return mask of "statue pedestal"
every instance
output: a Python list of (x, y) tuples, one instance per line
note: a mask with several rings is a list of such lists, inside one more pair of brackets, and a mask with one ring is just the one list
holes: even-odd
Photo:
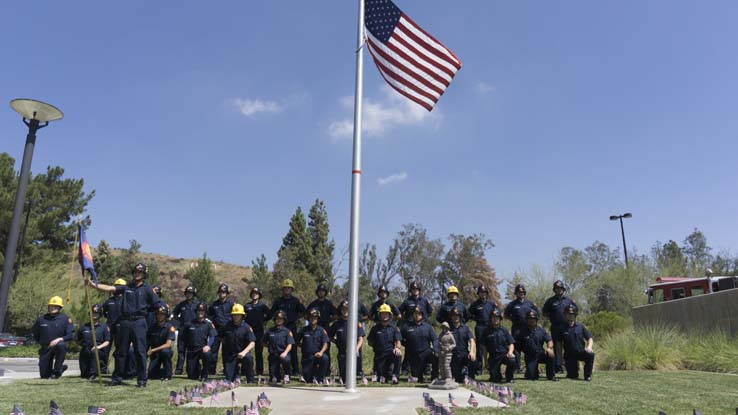
[(458, 389), (459, 384), (452, 379), (437, 379), (427, 386), (430, 389), (445, 390), (449, 390)]

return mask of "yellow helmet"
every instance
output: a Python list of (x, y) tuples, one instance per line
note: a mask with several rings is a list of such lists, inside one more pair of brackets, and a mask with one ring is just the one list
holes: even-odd
[(393, 312), (388, 304), (382, 304), (379, 308), (379, 313), (384, 313), (382, 312), (391, 313)]
[(117, 278), (113, 284), (114, 285), (127, 285), (127, 283), (124, 279), (120, 278)]
[(292, 280), (290, 279), (284, 279), (282, 283), (282, 288), (289, 287), (294, 289), (294, 284)]
[(454, 293), (458, 295), (459, 293), (459, 289), (458, 291), (457, 287), (452, 285), (447, 290), (447, 295), (450, 294)]
[(64, 306), (62, 298), (59, 296), (53, 296), (49, 301), (48, 305), (50, 305), (62, 307)]
[(234, 304), (232, 308), (231, 313), (232, 315), (237, 314), (244, 315), (247, 313), (245, 313), (243, 305), (239, 304)]

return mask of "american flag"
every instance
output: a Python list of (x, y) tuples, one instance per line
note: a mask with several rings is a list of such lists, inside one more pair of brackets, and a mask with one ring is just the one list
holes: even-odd
[(501, 391), (499, 392), (498, 393), (498, 401), (504, 404), (508, 404), (508, 399), (506, 395)]
[(253, 401), (252, 400), (250, 407), (246, 407), (248, 406), (244, 405), (244, 415), (259, 415), (259, 409), (254, 407)]
[(453, 407), (459, 407), (458, 403), (456, 402), (451, 393), (450, 392), (448, 396), (449, 402), (449, 404)]
[(192, 394), (191, 399), (194, 403), (195, 402), (202, 404), (203, 402), (203, 401), (202, 397), (198, 391), (193, 391)]
[(217, 403), (219, 402), (219, 398), (218, 394), (217, 389), (215, 389), (212, 394), (210, 398), (210, 405), (212, 406), (213, 403)]
[(175, 406), (179, 406), (180, 405), (183, 398), (182, 391), (178, 392), (176, 396), (175, 395), (174, 404)]
[(422, 29), (405, 14), (390, 0), (365, 0), (365, 25), (367, 29), (366, 37), (368, 48), (380, 73), (390, 86), (409, 99), (430, 111), (444, 92), (461, 66), (461, 62), (451, 51)]
[(64, 415), (63, 413), (55, 402), (52, 400), (50, 403), (49, 415)]
[(170, 391), (168, 404), (174, 404), (177, 396), (177, 392), (175, 391)]
[(468, 400), (469, 405), (470, 405), (475, 408), (478, 406), (478, 402), (476, 398), (474, 396), (472, 392)]
[(237, 400), (236, 396), (235, 391), (231, 391), (231, 400), (232, 406), (236, 406), (237, 404)]
[(24, 415), (24, 414), (21, 408), (16, 403), (13, 408), (10, 414), (11, 415)]
[(263, 392), (258, 395), (257, 404), (258, 408), (260, 408), (264, 407), (269, 408), (271, 404), (271, 402), (268, 398), (266, 394), (266, 393)]
[(102, 414), (106, 412), (106, 408), (105, 408), (101, 406), (88, 406), (87, 413), (87, 415), (97, 415)]

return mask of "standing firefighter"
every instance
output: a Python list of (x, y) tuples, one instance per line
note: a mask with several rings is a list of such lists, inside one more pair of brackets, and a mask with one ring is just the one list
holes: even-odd
[(436, 319), (438, 323), (446, 322), (450, 324), (450, 311), (455, 307), (460, 313), (461, 321), (465, 323), (470, 317), (467, 307), (462, 303), (458, 301), (459, 295), (459, 291), (457, 287), (452, 285), (447, 290), (448, 301), (442, 304), (436, 316)]
[(465, 381), (465, 377), (473, 373), (475, 367), (476, 357), (476, 347), (475, 338), (470, 328), (461, 321), (461, 312), (456, 308), (452, 308), (449, 314), (451, 322), (450, 325), (450, 331), (454, 338), (456, 346), (453, 352), (453, 356), (450, 364), (452, 373), (455, 381), (461, 383)]
[(522, 344), (520, 336), (521, 330), (526, 327), (526, 317), (530, 311), (534, 311), (538, 312), (537, 306), (532, 302), (525, 298), (527, 292), (523, 284), (517, 284), (515, 288), (515, 293), (516, 299), (507, 304), (505, 311), (504, 316), (512, 322), (511, 333), (515, 340), (516, 356), (516, 363), (520, 368), (520, 353), (522, 349)]
[[(92, 305), (92, 312), (93, 324), (87, 323), (80, 327), (76, 335), (76, 339), (80, 346), (79, 363), (81, 377), (86, 379), (95, 380), (100, 375), (97, 372), (97, 363), (95, 355), (97, 352), (100, 363), (102, 372), (102, 362), (107, 361), (108, 357), (111, 335), (108, 325), (99, 321), (102, 311), (102, 307), (98, 304)], [(94, 323), (96, 345), (93, 341), (92, 334), (92, 326)]]
[(64, 305), (60, 296), (53, 296), (48, 303), (48, 313), (39, 317), (34, 324), (32, 330), (34, 338), (40, 346), (39, 355), (39, 362), (40, 378), (45, 379), (50, 378), (55, 379), (61, 377), (63, 373), (67, 368), (64, 362), (67, 351), (67, 343), (73, 339), (73, 331), (74, 327), (70, 318), (60, 312)]
[[(106, 318), (106, 322), (111, 332), (111, 341), (113, 345), (115, 343), (116, 334), (120, 325), (120, 321), (122, 298), (122, 293), (111, 293), (108, 299), (102, 305), (103, 316)], [(135, 366), (133, 363), (133, 355), (131, 353), (126, 360), (126, 366), (130, 369), (130, 372), (135, 371)], [(105, 361), (100, 361), (102, 373), (108, 373), (107, 367), (108, 365), (109, 355)], [(123, 278), (119, 278), (114, 281), (114, 286), (126, 286), (127, 282)]]
[(554, 343), (555, 361), (555, 368), (558, 373), (562, 373), (562, 346), (561, 337), (567, 326), (567, 320), (564, 311), (570, 305), (578, 309), (576, 303), (568, 297), (564, 295), (566, 289), (563, 281), (557, 280), (553, 285), (554, 296), (548, 298), (543, 307), (542, 311), (544, 317), (550, 318), (551, 328), (551, 335)]
[(196, 308), (200, 301), (196, 299), (197, 291), (194, 286), (189, 285), (184, 289), (185, 300), (179, 303), (173, 310), (173, 316), (178, 325), (179, 334), (177, 337), (177, 360), (175, 374), (179, 375), (183, 374), (184, 365), (186, 360), (186, 353), (185, 334), (189, 326), (196, 318)]
[(328, 367), (329, 357), (326, 352), (330, 341), (326, 330), (318, 324), (320, 317), (320, 311), (316, 309), (311, 309), (308, 314), (308, 320), (309, 324), (298, 333), (297, 342), (301, 347), (302, 357), (302, 381), (311, 383), (316, 382), (322, 384), (325, 380), (326, 371)]
[(150, 358), (148, 377), (151, 379), (160, 379), (164, 381), (170, 380), (172, 376), (172, 345), (175, 339), (176, 328), (167, 320), (169, 313), (169, 307), (164, 304), (158, 306), (155, 312), (155, 322), (149, 329), (149, 340), (150, 350), (146, 353)]
[(369, 314), (369, 318), (376, 323), (380, 322), (379, 315), (379, 308), (383, 305), (387, 305), (390, 307), (394, 320), (397, 321), (400, 319), (400, 313), (397, 307), (388, 300), (389, 292), (385, 285), (379, 287), (377, 294), (378, 300), (372, 303)]
[(285, 326), (286, 312), (279, 310), (274, 315), (274, 326), (269, 329), (264, 337), (264, 346), (268, 348), (269, 353), (268, 358), (270, 383), (275, 384), (282, 378), (285, 385), (290, 382), (290, 370), (291, 366), (290, 359), (290, 353), (295, 347), (295, 340), (292, 331)]
[(244, 320), (245, 313), (244, 308), (241, 304), (234, 304), (231, 311), (232, 321), (227, 324), (224, 331), (223, 350), (223, 361), (225, 376), (226, 380), (233, 382), (242, 375), (246, 376), (247, 382), (254, 383), (254, 363), (250, 351), (254, 348), (256, 339), (252, 328)]
[(391, 374), (392, 384), (398, 384), (402, 352), (400, 348), (401, 344), (401, 337), (400, 330), (391, 323), (392, 312), (389, 306), (385, 304), (380, 307), (379, 312), (380, 321), (378, 325), (373, 326), (367, 339), (374, 352), (374, 365), (379, 376), (380, 383), (385, 383)]
[[(291, 279), (285, 279), (282, 283), (282, 290), (283, 296), (274, 301), (271, 311), (275, 315), (280, 310), (284, 312), (285, 321), (284, 326), (293, 333), (293, 335), (297, 333), (297, 322), (305, 313), (306, 309), (300, 300), (293, 296), (294, 284)], [(290, 356), (292, 375), (300, 376), (297, 348), (292, 346)]]
[(245, 320), (253, 330), (255, 338), (255, 345), (254, 349), (255, 355), (255, 367), (256, 375), (261, 376), (264, 374), (263, 361), (263, 342), (265, 322), (271, 319), (272, 314), (267, 304), (261, 301), (262, 293), (258, 287), (253, 287), (250, 293), (251, 302), (245, 304), (244, 307), (246, 313)]
[(148, 273), (146, 267), (143, 263), (138, 263), (132, 270), (133, 281), (125, 286), (112, 286), (101, 284), (97, 285), (88, 279), (85, 280), (87, 284), (100, 291), (112, 293), (122, 293), (120, 325), (116, 333), (114, 358), (115, 356), (115, 368), (110, 385), (113, 386), (122, 384), (122, 380), (124, 373), (124, 366), (128, 345), (133, 343), (134, 354), (137, 376), (137, 387), (145, 387), (147, 380), (147, 361), (146, 357), (147, 347), (147, 325), (146, 321), (147, 311), (158, 303), (159, 299), (150, 286), (144, 283)]
[[(345, 300), (340, 303), (338, 308), (339, 318), (330, 328), (329, 333), (330, 340), (335, 343), (338, 349), (338, 354), (337, 358), (339, 367), (339, 375), (342, 381), (346, 383), (346, 371), (347, 349), (349, 307), (349, 302)], [(357, 333), (357, 368), (360, 368), (361, 358), (361, 350), (364, 340), (365, 334), (362, 322), (358, 322)], [(361, 372), (361, 368), (357, 371)]]
[(506, 367), (505, 378), (507, 382), (514, 382), (513, 377), (516, 369), (514, 347), (514, 339), (505, 327), (501, 326), (502, 316), (498, 309), (491, 312), (490, 325), (486, 328), (480, 343), (483, 342), (488, 353), (488, 367), (490, 374), (490, 382), (502, 382), (501, 370), (500, 368), (503, 363)]
[(199, 303), (196, 308), (196, 318), (188, 327), (185, 335), (186, 339), (187, 369), (188, 378), (194, 380), (207, 380), (212, 357), (211, 356), (212, 346), (216, 336), (217, 332), (211, 321), (206, 318), (207, 311), (207, 307), (205, 303)]
[(218, 288), (217, 292), (218, 298), (211, 305), (208, 311), (209, 317), (217, 331), (217, 335), (213, 343), (211, 353), (211, 364), (209, 370), (210, 375), (215, 374), (220, 347), (223, 337), (225, 328), (231, 320), (231, 313), (234, 302), (229, 296), (230, 292), (229, 286), (225, 283), (221, 283)]
[(538, 312), (534, 310), (530, 310), (526, 317), (526, 327), (522, 328), (519, 333), (519, 342), (525, 357), (525, 378), (532, 380), (539, 380), (539, 363), (545, 363), (546, 371), (546, 377), (553, 382), (559, 380), (555, 377), (554, 360), (555, 354), (554, 354), (552, 338), (542, 327), (538, 326)]
[[(309, 304), (307, 308), (309, 310), (316, 309), (321, 313), (317, 324), (327, 331), (330, 327), (330, 324), (336, 319), (338, 312), (331, 300), (327, 298), (328, 291), (325, 285), (321, 283), (317, 287), (315, 291), (317, 298)], [(330, 373), (331, 365), (331, 360), (330, 341), (328, 347), (325, 353), (327, 357), (327, 362), (326, 373)]]
[(481, 341), (483, 333), (489, 325), (491, 315), (494, 310), (502, 311), (498, 305), (493, 301), (489, 299), (489, 290), (486, 285), (482, 284), (477, 287), (477, 293), (478, 299), (473, 302), (470, 306), (470, 316), (476, 323), (474, 331), (474, 337), (478, 340), (476, 354), (476, 369), (470, 375), (471, 379), (477, 374), (481, 374), (482, 370), (486, 365), (484, 364), (486, 357), (486, 351), (484, 343)]
[(567, 325), (562, 334), (561, 337), (564, 348), (564, 354), (567, 372), (567, 378), (573, 379), (577, 379), (579, 375), (579, 361), (584, 361), (584, 381), (591, 381), (595, 355), (593, 351), (593, 338), (591, 333), (583, 324), (576, 322), (577, 312), (577, 308), (570, 304), (565, 310)]
[[(423, 315), (423, 320), (427, 320), (432, 314), (433, 309), (428, 299), (420, 295), (420, 286), (416, 281), (412, 281), (409, 285), (409, 291), (408, 296), (399, 307), (400, 312), (404, 321), (403, 322), (401, 328), (414, 323), (414, 318), (413, 314), (415, 310), (419, 308)], [(409, 354), (406, 354), (402, 362), (402, 367), (403, 373), (407, 372), (409, 359), (410, 358)]]
[(414, 318), (413, 323), (405, 325), (401, 331), (402, 339), (402, 343), (405, 347), (406, 353), (408, 357), (411, 371), (411, 377), (422, 383), (424, 371), (428, 364), (432, 365), (431, 380), (437, 378), (438, 374), (438, 360), (437, 356), (439, 351), (438, 344), (438, 338), (432, 326), (423, 320), (423, 311), (418, 307), (411, 312)]

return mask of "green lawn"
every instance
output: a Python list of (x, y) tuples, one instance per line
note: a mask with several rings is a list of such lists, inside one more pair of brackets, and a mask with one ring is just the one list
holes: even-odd
[[(514, 385), (515, 392), (523, 392), (529, 395), (529, 404), (512, 407), (503, 410), (477, 409), (456, 410), (456, 414), (489, 414), (494, 413), (517, 414), (657, 414), (661, 409), (668, 414), (691, 414), (694, 407), (706, 414), (735, 414), (735, 409), (738, 405), (738, 376), (686, 371), (667, 372), (645, 371), (624, 371), (620, 372), (595, 372), (593, 383), (565, 380), (555, 383), (545, 381), (531, 382), (520, 380)], [(88, 405), (104, 405), (110, 414), (225, 414), (224, 409), (191, 408), (178, 408), (167, 406), (168, 392), (194, 383), (183, 379), (177, 379), (170, 382), (151, 381), (146, 389), (136, 389), (129, 380), (129, 386), (109, 388), (71, 377), (65, 377), (60, 380), (38, 380), (20, 381), (7, 385), (0, 386), (0, 412), (9, 413), (14, 403), (19, 403), (26, 414), (47, 414), (49, 401), (53, 399), (59, 404), (63, 413), (70, 415), (84, 413)], [(456, 399), (466, 401), (468, 394), (455, 394)], [(254, 388), (254, 396), (263, 389), (268, 393), (269, 387)]]

